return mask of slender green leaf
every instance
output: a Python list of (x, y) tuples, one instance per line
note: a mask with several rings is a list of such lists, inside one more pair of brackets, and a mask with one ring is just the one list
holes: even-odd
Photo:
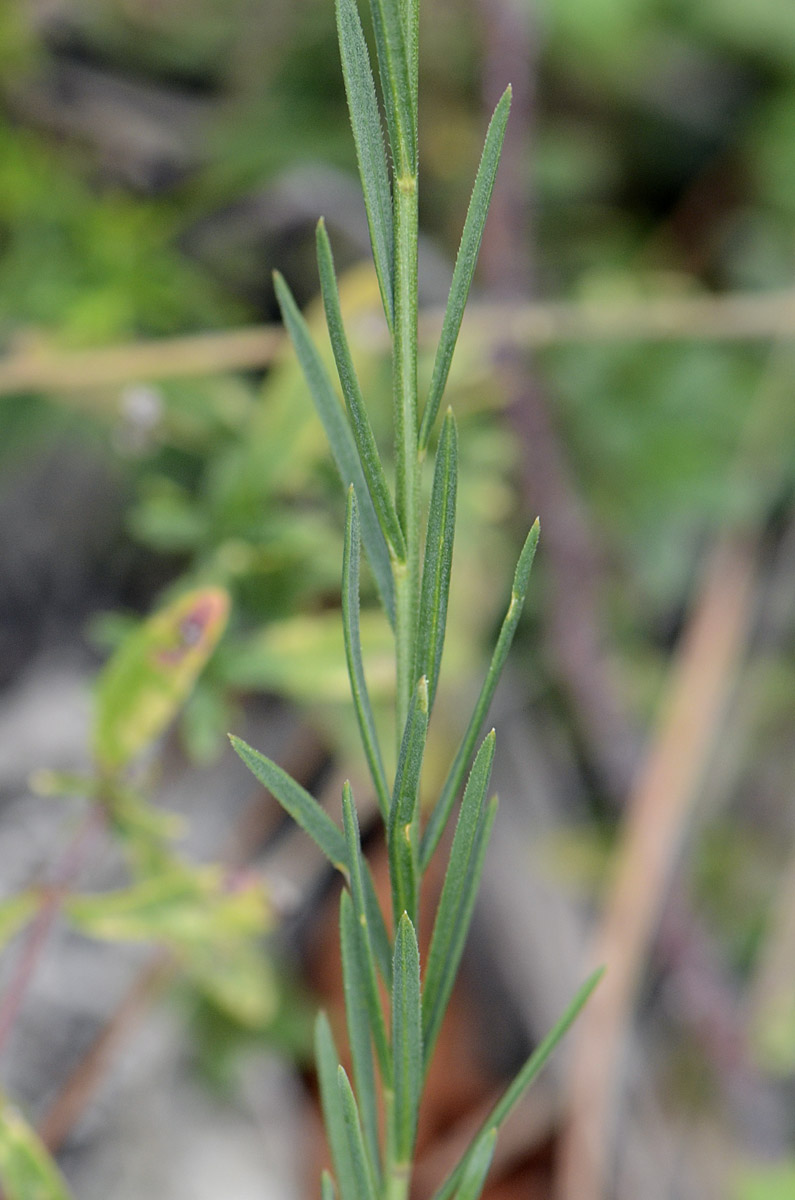
[(423, 415), (419, 439), (420, 449), (424, 450), (427, 446), (446, 385), (453, 355), (480, 248), (485, 223), (491, 200), (511, 102), (510, 86), (497, 105), (488, 129), (483, 152), (473, 190), (456, 261), (432, 375), (430, 390)]
[(336, 1200), (336, 1190), (333, 1179), (329, 1172), (324, 1170), (321, 1176), (321, 1200)]
[(381, 84), (390, 146), (398, 174), (413, 176), (416, 172), (417, 155), (412, 82), (406, 37), (401, 11), (401, 0), (370, 0)]
[(411, 104), (415, 142), (416, 143), (418, 128), (418, 85), (419, 63), (419, 0), (401, 0), (401, 18), (403, 23), (406, 45)]
[(407, 1164), (411, 1162), (414, 1146), (423, 1076), (423, 1060), (419, 953), (414, 926), (404, 911), (399, 922), (395, 945), (392, 1003), (394, 1077), (394, 1128), (393, 1143), (398, 1164)]
[(418, 837), (419, 833), (419, 787), (428, 726), (428, 700), (427, 681), (423, 675), (417, 686), (408, 713), (398, 764), (389, 818), (388, 841), (394, 917), (396, 928), (405, 910), (416, 925), (419, 887)]
[(70, 1193), (55, 1163), (34, 1131), (10, 1102), (0, 1093), (0, 1185), (6, 1200), (69, 1200)]
[(338, 36), (346, 91), (369, 227), (374, 260), (386, 318), (391, 330), (393, 323), (393, 271), (394, 239), (389, 171), (377, 98), (368, 52), (356, 0), (337, 0), (336, 7)]
[(428, 677), (429, 713), (432, 709), (436, 691), (444, 642), (449, 592), (455, 525), (457, 482), (457, 432), (452, 410), (448, 410), (443, 426), (436, 458), (428, 521), (420, 603), (417, 640), (418, 652), (416, 673)]
[(397, 559), (405, 559), (405, 543), (391, 496), (357, 377), (343, 323), (332, 253), (328, 236), (322, 219), (318, 224), (316, 237), (319, 272), (329, 334), (353, 434), (366, 481), (384, 537)]
[(338, 1095), (344, 1121), (357, 1200), (377, 1200), (377, 1191), (372, 1169), (364, 1141), (358, 1109), (351, 1085), (344, 1069), (341, 1065), (338, 1069)]
[(376, 1097), (376, 1083), (371, 1040), (371, 1025), (368, 999), (369, 983), (361, 931), (350, 893), (343, 891), (340, 904), (340, 934), (344, 993), (347, 1023), (354, 1078), (361, 1108), (364, 1137), (373, 1170), (378, 1179), (380, 1157), (378, 1133), (378, 1111)]
[(427, 1033), (427, 1058), (429, 1062), (450, 997), (472, 919), (489, 842), (498, 807), (497, 797), (493, 797), (491, 801), (482, 812), (468, 866), (459, 920), (453, 931), (447, 958), (443, 965), (433, 1007), (429, 1011)]
[(469, 899), (476, 897), (479, 878), (477, 866), (485, 850), (486, 832), (483, 822), (484, 805), (494, 756), (496, 737), (493, 729), (483, 742), (476, 758), (464, 793), (441, 895), (437, 910), (425, 975), (423, 994), (423, 1030), (427, 1069), (456, 975), (469, 925), (470, 908)]
[(478, 1138), (476, 1143), (472, 1148), (456, 1194), (456, 1200), (479, 1200), (493, 1157), (498, 1132), (496, 1128), (490, 1128)]
[(388, 989), (391, 989), (392, 979), (392, 951), (390, 939), (376, 893), (371, 872), (367, 863), (363, 861), (363, 878), (364, 902), (374, 957), (380, 973)]
[(542, 1069), (583, 1008), (604, 974), (604, 967), (594, 972), (580, 989), (562, 1016), (528, 1059), (499, 1101), (495, 1105), (479, 1130), (462, 1159), (433, 1196), (433, 1200), (448, 1200), (461, 1184), (473, 1154), (482, 1136), (489, 1130), (501, 1126)]
[(234, 749), (249, 769), (264, 787), (269, 790), (295, 822), (311, 837), (336, 868), (347, 874), (346, 848), (344, 835), (332, 819), (311, 795), (286, 772), (271, 760), (254, 749), (238, 737), (229, 736)]
[(390, 620), (394, 625), (394, 589), (389, 552), (367, 486), (353, 435), (342, 407), (306, 324), (283, 277), (277, 272), (274, 276), (276, 291), (284, 322), (292, 340), (319, 416), (324, 427), (339, 474), (345, 488), (353, 483), (359, 505), (362, 539), (383, 606)]
[(350, 884), (354, 912), (359, 934), (361, 963), (359, 972), (364, 1002), (383, 1077), (388, 1082), (391, 1074), (390, 1061), (385, 1025), (378, 991), (375, 958), (372, 946), (364, 883), (364, 861), (362, 856), (358, 820), (349, 782), (343, 787), (343, 816), (350, 875)]
[(341, 1200), (360, 1200), (355, 1178), (345, 1120), (339, 1102), (338, 1080), (339, 1058), (329, 1023), (325, 1013), (319, 1011), (315, 1025), (315, 1053), (324, 1123), (340, 1194)]
[(115, 775), (164, 732), (182, 707), (225, 628), (229, 609), (229, 595), (221, 588), (202, 588), (183, 595), (150, 617), (127, 636), (100, 674), (96, 691), (96, 710), (93, 735), (95, 756), (105, 775)]
[(367, 686), (362, 657), (359, 621), (359, 529), (355, 494), (351, 486), (348, 496), (343, 554), (342, 583), (342, 616), (346, 656), (352, 697), (363, 746), (382, 816), (386, 819), (388, 813), (390, 800), (379, 742)]
[(539, 524), (536, 520), (526, 539), (516, 567), (510, 601), (483, 685), (467, 728), (438, 800), (423, 835), (421, 853), (421, 870), (425, 870), (438, 844), (448, 820), (481, 727), (486, 716), (509, 651), (521, 614), (528, 587), (529, 577), (539, 537)]
[[(269, 790), (298, 825), (308, 833), (335, 867), (348, 877), (348, 866), (344, 834), (313, 797), (281, 768), (237, 737), (230, 736), (231, 745), (260, 782)], [(362, 878), (364, 900), (372, 946), (376, 961), (387, 986), (391, 988), (392, 960), (390, 943), (369, 869), (365, 862)]]

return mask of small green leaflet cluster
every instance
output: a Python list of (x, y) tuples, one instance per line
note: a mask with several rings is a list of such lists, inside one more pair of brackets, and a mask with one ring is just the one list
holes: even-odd
[[(128, 770), (178, 715), (225, 628), (230, 601), (225, 591), (207, 586), (179, 595), (128, 633), (97, 679), (92, 735), (96, 771), (90, 776), (40, 770), (31, 782), (38, 794), (56, 798), (87, 797), (98, 807), (105, 828), (127, 861), (130, 877), (127, 885), (107, 891), (82, 893), (67, 888), (57, 901), (60, 917), (87, 937), (153, 943), (169, 951), (184, 977), (231, 1020), (259, 1031), (273, 1020), (280, 996), (271, 964), (261, 954), (261, 937), (270, 927), (270, 907), (261, 883), (252, 874), (231, 890), (223, 868), (190, 863), (178, 853), (173, 843), (183, 829), (179, 819), (156, 808), (129, 783)], [(69, 1200), (69, 1191), (50, 1154), (24, 1116), (0, 1090), (0, 1193), (8, 1200)], [(46, 889), (37, 884), (0, 901), (0, 947), (37, 918), (51, 900)]]
[[(303, 787), (267, 758), (234, 736), (233, 748), (346, 879), (340, 907), (341, 948), (352, 1078), (343, 1069), (327, 1018), (320, 1014), (316, 1029), (316, 1053), (322, 1105), (336, 1180), (324, 1174), (322, 1200), (403, 1200), (408, 1195), (422, 1088), (465, 945), (497, 805), (487, 797), (495, 746), (494, 730), (476, 746), (521, 614), (538, 537), (538, 523), (531, 528), (519, 558), (508, 607), (481, 692), (436, 804), (421, 830), (420, 793), (423, 759), (443, 651), (454, 538), (457, 483), (457, 431), (452, 411), (446, 412), (438, 439), (431, 495), (423, 530), (420, 497), (421, 468), (435, 428), (474, 271), (497, 170), (510, 106), (510, 88), (501, 98), (489, 126), (458, 253), (429, 390), (420, 416), (417, 380), (417, 0), (369, 0), (381, 104), (356, 0), (336, 0), (337, 25), (344, 77), (378, 283), (393, 350), (394, 498), (374, 437), (343, 322), (331, 246), (322, 220), (316, 232), (321, 291), (344, 407), (284, 279), (276, 275), (276, 295), (348, 496), (343, 555), (342, 615), (350, 685), (364, 752), (386, 833), (392, 898), (391, 935), (377, 901), (371, 872), (362, 854), (356, 809), (349, 783), (344, 788), (342, 830)], [(394, 781), (388, 781), (367, 686), (359, 632), (360, 548), (362, 544), (395, 639), (398, 758)], [(591, 978), (494, 1108), (459, 1163), (437, 1191), (435, 1200), (478, 1200), (489, 1168), (499, 1127), (539, 1071), (595, 987), (599, 974)], [(446, 828), (468, 772), (422, 980), (417, 935), (421, 880)], [(381, 984), (390, 999), (382, 1009)]]

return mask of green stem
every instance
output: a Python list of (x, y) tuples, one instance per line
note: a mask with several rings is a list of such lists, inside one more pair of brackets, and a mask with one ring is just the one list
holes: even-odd
[(385, 1182), (385, 1200), (407, 1200), (409, 1193), (411, 1174), (411, 1164), (405, 1163), (393, 1163), (390, 1173)]
[(399, 746), (415, 682), (414, 678), (416, 631), (419, 595), (420, 533), (420, 467), (418, 455), (417, 342), (417, 264), (418, 208), (417, 175), (398, 175), (394, 186), (395, 235), (394, 406), (396, 454), (396, 491), (397, 511), (405, 539), (406, 561), (395, 565), (397, 689), (397, 737)]
[(395, 1104), (394, 1088), (390, 1085), (383, 1088), (386, 1137), (385, 1164), (382, 1189), (383, 1200), (408, 1200), (411, 1175), (411, 1165), (396, 1161), (396, 1137), (394, 1124)]

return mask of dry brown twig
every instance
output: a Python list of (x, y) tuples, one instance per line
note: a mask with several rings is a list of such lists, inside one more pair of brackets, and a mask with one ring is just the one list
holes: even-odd
[(617, 869), (595, 942), (594, 956), (611, 964), (602, 985), (580, 1020), (572, 1063), (568, 1120), (563, 1140), (559, 1184), (560, 1200), (603, 1200), (608, 1193), (619, 1068), (641, 974), (678, 858), (698, 786), (707, 767), (745, 641), (756, 589), (755, 547), (742, 537), (726, 537), (713, 552), (702, 589), (676, 657), (657, 731), (631, 799), (617, 860)]
[[(728, 294), (720, 296), (673, 296), (617, 303), (573, 302), (518, 303), (512, 302), (472, 304), (464, 319), (464, 335), (471, 346), (483, 349), (508, 344), (524, 348), (538, 348), (570, 342), (711, 340), (720, 341), (751, 341), (795, 338), (795, 289), (759, 294)], [(0, 396), (29, 391), (59, 394), (124, 385), (128, 383), (263, 368), (272, 363), (285, 341), (281, 327), (255, 326), (247, 328), (146, 341), (79, 351), (57, 351), (40, 347), (13, 350), (0, 360)], [(441, 325), (441, 310), (426, 310), (420, 321), (420, 340), (427, 343), (437, 335)], [(380, 337), (369, 322), (360, 332), (371, 344)]]

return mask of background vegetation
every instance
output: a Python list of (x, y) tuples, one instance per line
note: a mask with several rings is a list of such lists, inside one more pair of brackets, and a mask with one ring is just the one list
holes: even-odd
[[(443, 300), (495, 81), (513, 80), (516, 106), (479, 276), (483, 305), (471, 319), (450, 382), (461, 425), (462, 482), (446, 695), (437, 704), (452, 738), (504, 602), (489, 581), (507, 577), (526, 518), (541, 513), (542, 546), (515, 657), (512, 702), (543, 749), (561, 798), (542, 866), (579, 915), (583, 940), (600, 944), (615, 984), (582, 1027), (575, 1061), (589, 1065), (596, 1044), (597, 1093), (576, 1072), (567, 1086), (574, 1132), (557, 1142), (560, 1186), (585, 1171), (597, 1197), (607, 1167), (589, 1162), (576, 1133), (591, 1111), (608, 1127), (610, 1080), (621, 1075), (619, 1046), (634, 1022), (639, 1058), (699, 1193), (779, 1200), (790, 1193), (795, 1141), (790, 1102), (795, 1058), (793, 774), (795, 479), (792, 336), (795, 332), (795, 11), (786, 0), (707, 0), (695, 7), (672, 0), (433, 0), (423, 12), (421, 282), (428, 309)], [(6, 567), (0, 585), (2, 679), (10, 687), (33, 659), (77, 640), (97, 664), (157, 601), (192, 586), (224, 586), (233, 598), (228, 631), (180, 717), (187, 755), (212, 763), (254, 696), (264, 692), (295, 704), (333, 762), (353, 747), (337, 609), (343, 509), (296, 365), (279, 344), (212, 339), (277, 319), (270, 272), (278, 265), (302, 304), (315, 300), (314, 219), (324, 212), (343, 268), (343, 303), (363, 329), (358, 352), (377, 431), (387, 381), (373, 312), (376, 283), (359, 266), (366, 242), (329, 0), (185, 0), (160, 6), (140, 0), (7, 1), (0, 10), (0, 535)], [(382, 663), (387, 630), (365, 609), (363, 627), (377, 701), (392, 685)], [(525, 312), (524, 332), (514, 338), (489, 308), (500, 302)], [(158, 361), (141, 363), (137, 343), (200, 334), (202, 344), (164, 341)]]

